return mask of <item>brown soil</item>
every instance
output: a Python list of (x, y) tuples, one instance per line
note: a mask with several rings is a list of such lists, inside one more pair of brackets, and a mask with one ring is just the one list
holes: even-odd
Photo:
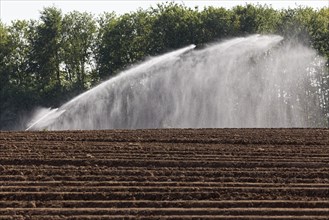
[(119, 218), (178, 219), (267, 219), (329, 219), (329, 129), (168, 129), (162, 130), (65, 131), (61, 132), (0, 132), (0, 219), (115, 219)]

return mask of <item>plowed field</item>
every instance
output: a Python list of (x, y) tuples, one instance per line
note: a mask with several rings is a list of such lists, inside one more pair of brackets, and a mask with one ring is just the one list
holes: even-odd
[(169, 129), (163, 130), (67, 131), (63, 132), (0, 132), (0, 219), (110, 219), (125, 218), (172, 219), (184, 218), (191, 219), (329, 219), (329, 129)]

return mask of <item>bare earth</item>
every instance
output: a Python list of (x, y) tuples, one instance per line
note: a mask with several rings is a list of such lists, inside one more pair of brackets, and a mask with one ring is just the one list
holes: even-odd
[(129, 130), (90, 131), (42, 132), (0, 132), (0, 219), (115, 219), (119, 218), (176, 219), (293, 219), (329, 219), (329, 129), (167, 129), (165, 130)]

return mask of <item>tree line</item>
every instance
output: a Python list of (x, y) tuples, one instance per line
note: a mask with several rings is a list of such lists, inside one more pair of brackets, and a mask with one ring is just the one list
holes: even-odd
[(325, 116), (329, 117), (329, 83), (328, 74), (329, 52), (329, 8), (324, 8), (317, 10), (307, 7), (300, 7), (293, 9), (276, 10), (268, 6), (247, 4), (229, 9), (209, 7), (203, 9), (186, 7), (176, 3), (165, 3), (144, 10), (140, 9), (134, 12), (118, 15), (113, 12), (107, 12), (96, 17), (90, 13), (74, 11), (66, 14), (56, 7), (48, 7), (43, 9), (38, 20), (17, 20), (8, 25), (0, 22), (0, 129), (22, 129), (23, 116), (37, 106), (52, 107), (62, 104), (78, 94), (115, 75), (121, 70), (148, 57), (191, 44), (199, 46), (222, 39), (253, 34), (278, 34), (316, 49), (319, 54), (327, 59), (327, 67), (321, 79), (321, 106)]

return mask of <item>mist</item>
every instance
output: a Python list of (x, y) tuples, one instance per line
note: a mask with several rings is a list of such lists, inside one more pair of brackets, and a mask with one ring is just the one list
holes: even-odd
[(287, 127), (315, 127), (320, 125), (310, 121), (310, 114), (319, 120), (322, 118), (320, 106), (314, 103), (314, 98), (307, 95), (307, 91), (315, 86), (312, 82), (312, 77), (316, 77), (318, 69), (324, 65), (324, 61), (320, 58), (314, 50), (297, 43), (282, 42), (282, 36), (272, 36), (254, 35), (247, 37), (230, 39), (198, 50), (193, 45), (156, 57), (152, 58), (121, 73), (117, 76), (76, 97), (67, 103), (55, 109), (49, 109), (32, 117), (27, 127), (28, 130), (39, 130), (44, 129), (53, 130), (110, 129), (165, 128), (248, 128), (260, 127), (264, 128)]

